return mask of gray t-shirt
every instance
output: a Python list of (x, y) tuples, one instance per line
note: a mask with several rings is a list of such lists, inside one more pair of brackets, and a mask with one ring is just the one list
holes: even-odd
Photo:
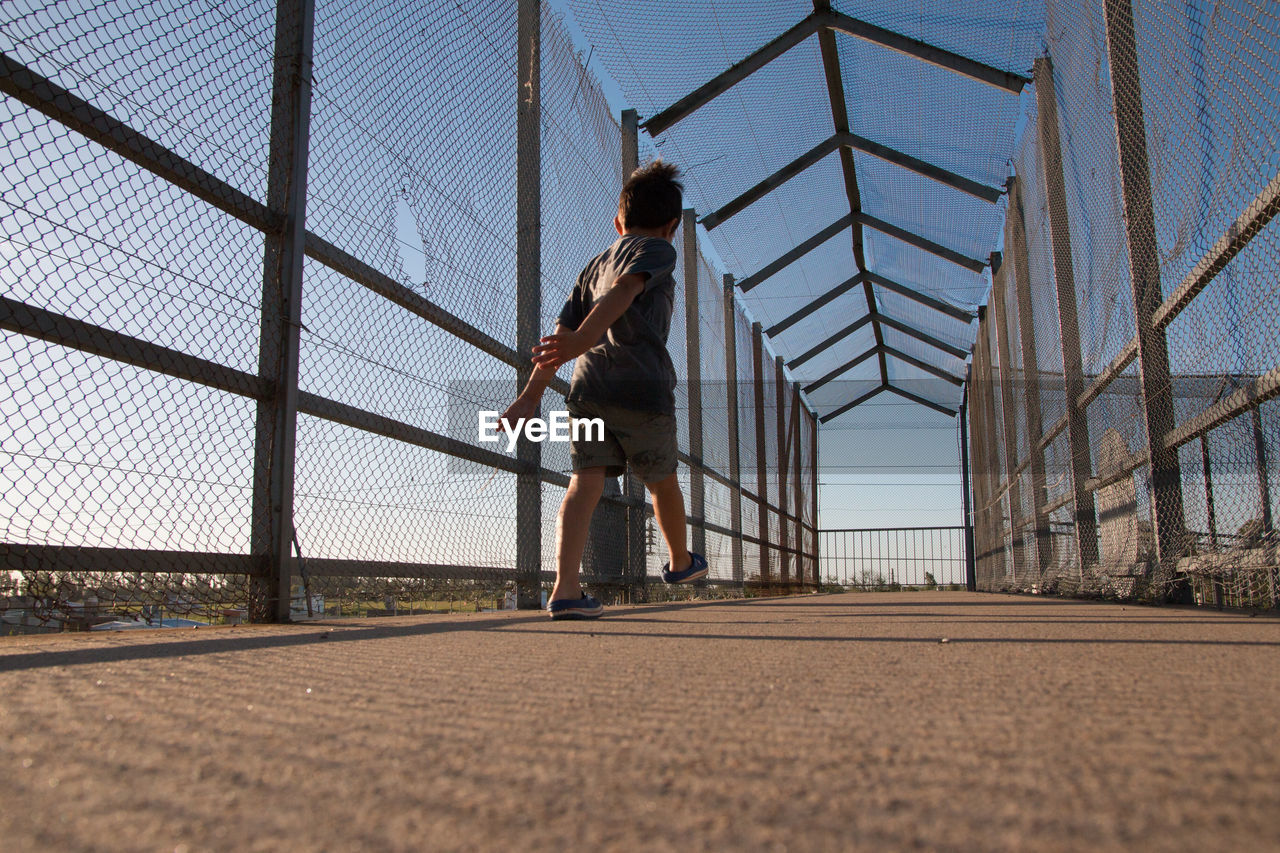
[(674, 282), (672, 274), (677, 258), (673, 245), (663, 239), (627, 234), (587, 264), (558, 318), (563, 327), (577, 330), (592, 308), (623, 274), (633, 273), (647, 276), (644, 289), (595, 346), (577, 358), (566, 400), (608, 404), (635, 410), (674, 414), (675, 370), (666, 346), (674, 304)]

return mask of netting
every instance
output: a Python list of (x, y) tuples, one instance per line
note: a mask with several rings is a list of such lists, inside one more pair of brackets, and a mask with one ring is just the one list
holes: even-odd
[[(537, 270), (539, 329), (549, 331), (583, 264), (612, 241), (626, 132), (557, 10), (541, 8), (536, 126), (541, 202), (531, 217), (518, 195), (521, 76), (515, 4), (319, 1), (314, 11), (310, 85), (288, 54), (306, 29), (302, 3), (268, 3), (6, 4), (0, 26), (3, 68), (3, 349), (5, 427), (0, 471), (5, 630), (231, 621), (268, 614), (263, 596), (291, 595), (281, 615), (390, 613), (510, 604), (519, 584), (549, 582), (555, 565), (554, 518), (571, 469), (566, 445), (547, 441), (531, 474), (516, 455), (477, 441), (477, 411), (504, 408), (515, 395), (521, 274)], [(779, 466), (795, 466), (794, 445), (778, 446), (774, 407), (764, 448), (774, 523), (763, 543), (743, 487), (755, 492), (755, 420), (750, 338), (728, 358), (721, 268), (695, 245), (691, 278), (677, 265), (677, 299), (668, 346), (677, 367), (680, 476), (692, 530), (712, 558), (712, 585), (740, 594), (762, 547), (777, 562), (779, 503), (793, 519), (797, 500), (779, 489)], [(666, 552), (646, 503), (623, 498), (615, 484), (596, 512), (583, 577), (608, 597), (649, 597)], [(296, 379), (279, 372), (289, 350), (287, 222), (292, 158), (287, 152), (288, 103), (303, 90), (310, 98), (297, 334)], [(290, 477), (273, 468), (281, 439), (293, 444)], [(537, 255), (522, 255), (520, 233), (537, 230)], [(286, 489), (293, 524), (282, 524), (276, 488)], [(731, 338), (750, 319), (734, 300)], [(695, 288), (699, 311), (686, 326), (686, 296)], [(702, 410), (701, 450), (691, 430), (693, 408)], [(736, 433), (725, 422), (732, 394), (740, 415)], [(699, 394), (691, 394), (690, 356), (698, 360)], [(744, 449), (741, 471), (730, 471), (730, 448)], [(810, 550), (816, 547), (813, 512), (804, 517)], [(533, 499), (539, 525), (519, 522)], [(805, 443), (798, 464), (811, 467), (814, 448)], [(641, 161), (659, 152), (642, 136)], [(787, 411), (798, 429), (808, 410)], [(697, 173), (696, 158), (671, 157)]]

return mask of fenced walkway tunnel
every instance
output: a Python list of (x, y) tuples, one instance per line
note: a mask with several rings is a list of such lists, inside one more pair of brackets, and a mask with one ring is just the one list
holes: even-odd
[[(1272, 4), (1246, 1), (1055, 0), (1033, 3), (758, 2), (723, 7), (656, 0), (420, 4), (334, 0), (236, 0), (207, 7), (156, 0), (7, 4), (0, 24), (3, 194), (0, 359), (6, 378), (0, 472), (5, 528), (0, 537), (6, 625), (30, 631), (165, 613), (205, 621), (288, 621), (345, 604), (359, 611), (467, 596), (534, 607), (553, 566), (554, 510), (569, 479), (565, 447), (522, 440), (512, 452), (477, 439), (476, 413), (505, 408), (584, 262), (610, 242), (620, 180), (657, 156), (682, 166), (686, 190), (670, 349), (678, 376), (681, 468), (693, 548), (712, 557), (708, 593), (790, 592), (851, 585), (839, 559), (902, 562), (884, 543), (919, 539), (967, 588), (1275, 608), (1279, 585), (1274, 498), (1280, 438), (1277, 320), (1280, 17)], [(887, 397), (955, 425), (963, 508), (946, 530), (852, 535), (862, 557), (822, 550), (821, 437)], [(624, 476), (599, 507), (585, 565), (589, 582), (618, 602), (652, 599), (662, 558), (642, 484)]]

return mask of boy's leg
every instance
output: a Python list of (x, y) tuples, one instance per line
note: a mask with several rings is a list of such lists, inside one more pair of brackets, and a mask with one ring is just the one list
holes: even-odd
[(670, 571), (679, 572), (689, 568), (692, 561), (687, 545), (685, 506), (677, 475), (673, 473), (663, 479), (646, 485), (652, 496), (656, 520), (668, 547), (670, 559)]
[(582, 594), (580, 579), (580, 569), (591, 520), (595, 508), (602, 494), (606, 470), (605, 466), (580, 469), (574, 472), (558, 513), (556, 546), (557, 576), (549, 601), (580, 598)]

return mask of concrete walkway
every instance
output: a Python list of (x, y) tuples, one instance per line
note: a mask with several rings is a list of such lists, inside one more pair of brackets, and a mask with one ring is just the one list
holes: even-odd
[(0, 846), (7, 850), (895, 850), (1280, 850), (1280, 619), (982, 594), (919, 593), (822, 596), (611, 609), (598, 623), (553, 623), (540, 614), (503, 613), (12, 639), (0, 642)]

